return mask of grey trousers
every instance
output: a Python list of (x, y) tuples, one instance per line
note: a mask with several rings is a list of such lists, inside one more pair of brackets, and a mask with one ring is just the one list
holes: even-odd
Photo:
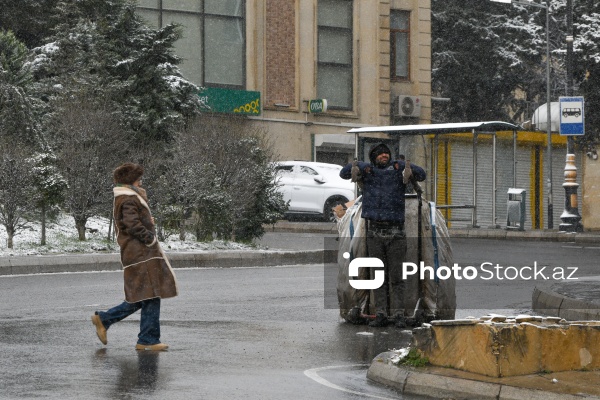
[[(402, 279), (402, 265), (405, 260), (407, 248), (407, 240), (404, 231), (399, 230), (392, 232), (381, 233), (376, 230), (369, 230), (367, 234), (367, 252), (369, 257), (375, 257), (380, 259), (384, 263), (385, 277), (384, 284), (379, 288), (373, 290), (373, 296), (376, 313), (382, 313), (387, 316), (412, 316), (414, 308), (418, 300), (419, 294), (419, 279), (417, 275), (411, 275), (405, 280)], [(373, 280), (374, 270), (371, 270)]]

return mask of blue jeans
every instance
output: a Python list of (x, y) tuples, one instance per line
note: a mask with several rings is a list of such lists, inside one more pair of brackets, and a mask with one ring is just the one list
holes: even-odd
[(107, 330), (113, 324), (120, 321), (137, 311), (141, 309), (140, 331), (138, 335), (138, 344), (149, 345), (160, 343), (160, 298), (154, 298), (148, 300), (132, 303), (125, 302), (104, 312), (98, 311), (96, 313)]

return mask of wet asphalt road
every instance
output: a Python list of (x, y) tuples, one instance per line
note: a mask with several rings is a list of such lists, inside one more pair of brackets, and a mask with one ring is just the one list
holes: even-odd
[(10, 399), (48, 398), (55, 399), (345, 399), (369, 398), (353, 392), (367, 393), (382, 398), (398, 398), (396, 392), (366, 381), (366, 366), (377, 354), (390, 348), (406, 346), (411, 333), (393, 328), (382, 330), (339, 323), (337, 310), (323, 309), (323, 266), (300, 266), (273, 268), (177, 270), (181, 296), (163, 302), (161, 313), (162, 340), (172, 346), (167, 353), (138, 353), (134, 349), (139, 321), (138, 314), (111, 327), (108, 333), (108, 346), (101, 346), (89, 319), (94, 310), (112, 307), (122, 297), (120, 272), (0, 277), (0, 343), (3, 349), (0, 365), (0, 397)]
[[(162, 302), (162, 339), (172, 347), (163, 354), (134, 351), (139, 320), (139, 314), (110, 328), (107, 347), (100, 345), (89, 319), (94, 310), (110, 308), (122, 298), (122, 273), (114, 272), (0, 277), (0, 340), (3, 350), (0, 360), (0, 398), (13, 399), (47, 398), (54, 399), (333, 399), (398, 398), (397, 392), (365, 380), (366, 365), (381, 351), (407, 346), (411, 333), (393, 328), (377, 329), (340, 323), (337, 310), (323, 308), (323, 265), (308, 266), (232, 269), (177, 270), (181, 296)], [(455, 261), (464, 264), (478, 264), (485, 261), (518, 266), (538, 261), (553, 265), (580, 266), (582, 275), (591, 275), (600, 249), (590, 246), (580, 248), (564, 244), (460, 239), (453, 242)], [(529, 311), (532, 287), (539, 282), (461, 282), (457, 283), (458, 317), (495, 312), (517, 313)], [(298, 246), (319, 249), (319, 234), (298, 236), (279, 234), (263, 239), (272, 248)]]

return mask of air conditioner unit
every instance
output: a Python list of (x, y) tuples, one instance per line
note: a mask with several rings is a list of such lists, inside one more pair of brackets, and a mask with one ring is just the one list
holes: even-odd
[(395, 98), (392, 104), (392, 114), (394, 117), (411, 118), (419, 118), (421, 114), (421, 105), (420, 98), (416, 96), (400, 95)]

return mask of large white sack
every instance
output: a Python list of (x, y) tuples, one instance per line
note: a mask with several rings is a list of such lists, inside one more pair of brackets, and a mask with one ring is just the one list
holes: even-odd
[[(374, 314), (373, 304), (370, 297), (370, 291), (353, 289), (349, 282), (349, 263), (356, 257), (366, 257), (366, 223), (360, 216), (362, 209), (362, 204), (360, 196), (355, 202), (338, 221), (339, 244), (338, 263), (339, 268), (337, 288), (340, 316), (351, 323), (363, 323), (367, 320), (361, 316)], [(441, 213), (435, 209), (435, 240), (438, 247), (434, 247), (434, 238), (430, 215), (431, 209), (428, 201), (422, 200), (420, 204), (421, 224), (420, 228), (421, 236), (419, 241), (419, 201), (417, 196), (406, 196), (405, 228), (407, 239), (407, 252), (405, 261), (417, 264), (421, 261), (428, 266), (453, 266), (452, 250), (445, 221)], [(424, 280), (420, 281), (419, 295), (420, 301), (416, 304), (405, 305), (407, 309), (416, 309), (418, 305), (430, 318), (441, 319), (454, 319), (456, 307), (455, 282), (454, 276), (447, 279), (431, 279), (427, 274)], [(358, 279), (369, 279), (369, 269), (360, 267)], [(421, 255), (419, 258), (419, 246)]]

